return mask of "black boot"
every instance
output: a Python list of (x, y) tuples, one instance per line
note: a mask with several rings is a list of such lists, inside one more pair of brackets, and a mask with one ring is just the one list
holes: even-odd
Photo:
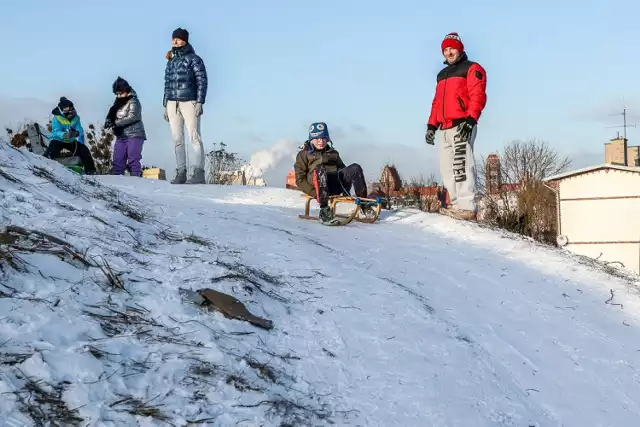
[(333, 219), (333, 216), (331, 210), (329, 206), (325, 206), (320, 208), (319, 216), (319, 220), (322, 222), (328, 222)]
[(186, 174), (186, 170), (184, 169), (177, 169), (176, 172), (176, 176), (171, 182), (171, 184), (183, 184), (185, 183), (187, 179)]
[(196, 168), (193, 175), (185, 182), (188, 184), (205, 184), (206, 182), (205, 177), (205, 173), (204, 169), (202, 169)]
[(335, 225), (339, 224), (339, 222), (334, 216), (329, 206), (325, 206), (320, 208), (320, 210), (318, 218), (318, 222), (319, 222), (324, 225)]

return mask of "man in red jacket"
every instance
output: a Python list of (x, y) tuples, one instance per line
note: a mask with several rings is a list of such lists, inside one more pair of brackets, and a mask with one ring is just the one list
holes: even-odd
[(482, 66), (469, 60), (460, 37), (454, 32), (446, 36), (440, 46), (447, 66), (438, 73), (436, 89), (425, 137), (427, 144), (434, 145), (436, 130), (441, 129), (440, 146), (440, 157), (441, 173), (444, 185), (449, 193), (451, 204), (443, 212), (460, 219), (475, 220), (477, 211), (476, 194), (476, 171), (474, 157), (474, 141), (476, 136), (478, 120), (486, 104), (486, 72)]

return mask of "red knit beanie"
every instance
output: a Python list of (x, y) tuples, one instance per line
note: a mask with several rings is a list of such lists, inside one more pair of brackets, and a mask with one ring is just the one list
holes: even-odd
[(464, 50), (464, 46), (460, 37), (456, 32), (452, 32), (447, 34), (441, 44), (441, 51), (443, 51), (447, 48), (454, 48), (461, 52), (465, 51)]

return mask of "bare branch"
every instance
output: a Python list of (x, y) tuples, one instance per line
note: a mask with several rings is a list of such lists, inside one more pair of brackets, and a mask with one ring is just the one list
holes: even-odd
[(483, 222), (531, 237), (539, 241), (555, 245), (556, 223), (556, 202), (555, 195), (543, 182), (548, 177), (568, 170), (571, 164), (571, 158), (562, 156), (545, 141), (531, 140), (515, 140), (506, 145), (499, 156), (495, 154), (483, 159), (484, 171), (479, 180), (479, 202), (482, 207)]

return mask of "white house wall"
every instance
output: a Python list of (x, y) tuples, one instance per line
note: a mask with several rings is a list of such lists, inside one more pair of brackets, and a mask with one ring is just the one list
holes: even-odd
[(561, 233), (569, 238), (569, 242), (618, 241), (640, 241), (640, 198), (623, 199), (576, 200), (562, 201), (560, 205)]
[(562, 199), (571, 198), (615, 197), (628, 196), (640, 196), (640, 173), (631, 172), (612, 169), (605, 169), (589, 173), (586, 173), (565, 178), (560, 182), (560, 194)]
[[(568, 241), (567, 249), (575, 253), (610, 262), (621, 262), (625, 268), (640, 275), (640, 199), (634, 199), (610, 199), (566, 201), (561, 201), (561, 234), (567, 237)], [(594, 242), (610, 242), (598, 244)]]
[(612, 263), (617, 262), (623, 264), (612, 264), (617, 267), (621, 267), (640, 275), (640, 245), (636, 244), (603, 244), (601, 245), (570, 245), (566, 248), (574, 253), (603, 261)]
[(560, 196), (560, 233), (568, 239), (568, 249), (575, 253), (610, 262), (622, 262), (627, 269), (640, 275), (640, 173), (608, 169), (562, 178), (559, 184)]

